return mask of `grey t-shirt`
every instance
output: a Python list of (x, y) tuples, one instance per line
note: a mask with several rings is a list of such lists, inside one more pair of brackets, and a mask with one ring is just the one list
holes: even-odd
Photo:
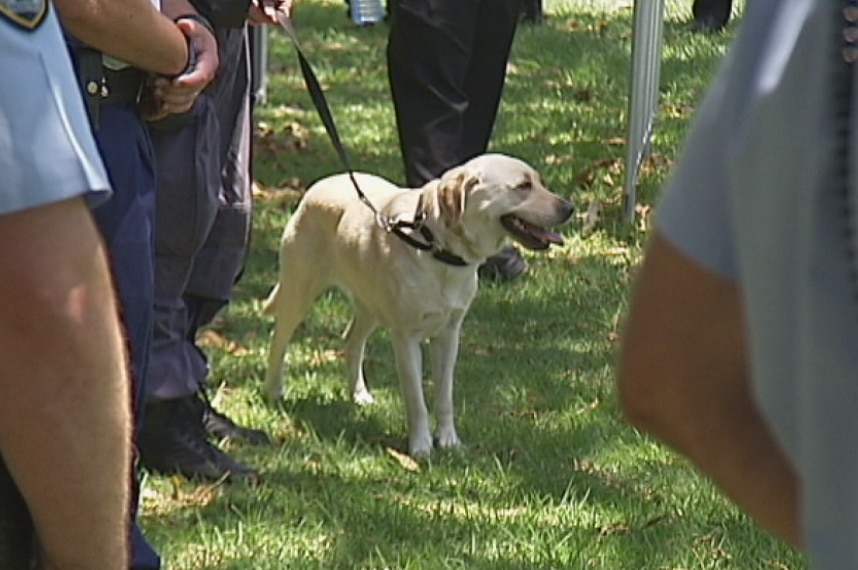
[[(758, 404), (801, 478), (803, 527), (813, 567), (821, 570), (858, 569), (858, 289), (851, 278), (852, 266), (845, 198), (834, 172), (836, 114), (832, 112), (834, 73), (844, 26), (838, 20), (844, 3), (807, 0), (757, 0), (749, 2), (737, 39), (697, 113), (679, 162), (657, 210), (657, 228), (668, 240), (706, 269), (735, 282), (742, 291), (747, 321), (752, 376)], [(852, 149), (858, 149), (858, 127), (852, 130)], [(851, 160), (858, 172), (858, 155)]]

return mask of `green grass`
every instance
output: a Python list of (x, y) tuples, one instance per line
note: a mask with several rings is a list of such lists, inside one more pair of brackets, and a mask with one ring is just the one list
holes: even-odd
[[(288, 398), (278, 406), (265, 406), (260, 389), (270, 321), (258, 316), (259, 304), (275, 279), (278, 237), (301, 188), (340, 167), (302, 84), (291, 47), (280, 34), (272, 33), (269, 102), (257, 112), (256, 178), (265, 190), (258, 197), (250, 260), (231, 307), (203, 338), (214, 365), (210, 382), (218, 406), (244, 422), (270, 430), (279, 443), (263, 449), (227, 444), (229, 452), (264, 471), (261, 485), (199, 485), (179, 479), (150, 477), (146, 480), (141, 524), (165, 557), (167, 569), (511, 569), (725, 569), (805, 569), (803, 557), (761, 532), (680, 458), (627, 426), (618, 409), (612, 378), (618, 331), (632, 274), (648, 231), (646, 214), (633, 228), (622, 222), (621, 203), (631, 21), (630, 2), (548, 0), (546, 25), (520, 28), (510, 63), (510, 74), (492, 149), (522, 157), (538, 167), (549, 186), (574, 200), (583, 212), (598, 205), (600, 219), (584, 233), (581, 218), (566, 229), (567, 245), (544, 256), (529, 256), (532, 272), (511, 285), (482, 287), (464, 326), (455, 390), (459, 430), (467, 448), (416, 464), (403, 455), (407, 434), (388, 335), (377, 333), (368, 349), (367, 373), (378, 403), (360, 410), (348, 402), (340, 333), (350, 318), (348, 305), (339, 293), (321, 298), (295, 338), (288, 375)], [(337, 0), (303, 0), (295, 12), (299, 36), (323, 84), (355, 167), (400, 180), (401, 166), (384, 66), (385, 26), (358, 29), (348, 24), (343, 5)], [(732, 35), (700, 37), (687, 32), (687, 5), (671, 3), (666, 26), (661, 108), (651, 159), (643, 166), (639, 194), (644, 213), (651, 207), (674, 159), (696, 102)]]

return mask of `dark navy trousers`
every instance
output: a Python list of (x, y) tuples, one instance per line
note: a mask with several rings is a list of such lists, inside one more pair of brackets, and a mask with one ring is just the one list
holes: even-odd
[[(155, 187), (154, 155), (146, 128), (131, 105), (108, 105), (100, 107), (100, 126), (94, 133), (113, 188), (113, 196), (108, 202), (92, 211), (108, 249), (113, 276), (118, 295), (122, 321), (125, 327), (131, 364), (136, 431), (142, 423), (144, 381), (152, 332), (153, 304)], [(155, 570), (160, 568), (160, 558), (145, 539), (136, 524), (139, 484), (134, 473), (133, 489), (131, 542), (132, 554), (132, 569), (137, 570)]]
[(196, 101), (193, 111), (184, 117), (176, 117), (150, 125), (158, 172), (154, 318), (153, 340), (146, 384), (147, 401), (178, 399), (192, 395), (199, 391), (208, 373), (208, 360), (196, 343), (197, 329), (207, 324), (229, 300), (234, 283), (242, 271), (248, 247), (252, 205), (250, 185), (250, 90), (247, 36), (243, 28), (217, 29), (221, 65), (217, 78)]

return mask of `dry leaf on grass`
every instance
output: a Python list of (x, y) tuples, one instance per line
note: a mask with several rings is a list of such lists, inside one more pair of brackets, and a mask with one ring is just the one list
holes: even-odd
[(235, 356), (245, 356), (252, 353), (250, 350), (234, 342), (215, 330), (208, 329), (201, 332), (198, 338), (198, 343), (200, 346), (217, 348), (226, 351)]
[(420, 466), (413, 458), (394, 449), (386, 446), (386, 452), (392, 457), (406, 470), (412, 472), (420, 472)]
[(328, 350), (313, 350), (311, 355), (309, 361), (312, 366), (317, 366), (339, 360), (344, 355), (343, 351), (327, 349)]
[(302, 197), (306, 189), (300, 179), (296, 178), (291, 178), (286, 181), (284, 186), (279, 188), (269, 187), (264, 186), (256, 181), (253, 182), (252, 189), (253, 196), (255, 201), (274, 203), (275, 205), (279, 202), (280, 208), (290, 208), (296, 205)]
[(276, 126), (276, 127), (266, 122), (257, 123), (253, 138), (254, 153), (258, 155), (275, 156), (281, 156), (288, 153), (294, 153), (302, 151), (308, 146), (309, 130), (304, 126), (296, 121), (287, 121)]
[(585, 234), (590, 232), (595, 229), (600, 219), (600, 216), (602, 205), (599, 200), (592, 200), (589, 204), (582, 223), (582, 230)]
[(574, 182), (576, 186), (583, 187), (591, 187), (597, 179), (601, 172), (601, 180), (610, 186), (615, 184), (614, 177), (620, 177), (623, 170), (623, 161), (618, 158), (606, 158), (596, 161), (588, 165), (576, 175)]

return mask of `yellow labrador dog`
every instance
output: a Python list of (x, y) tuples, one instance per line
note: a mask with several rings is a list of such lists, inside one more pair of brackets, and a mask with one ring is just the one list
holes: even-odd
[(373, 402), (364, 379), (362, 363), (367, 339), (378, 325), (390, 329), (409, 430), (408, 452), (415, 457), (429, 455), (434, 446), (423, 391), (422, 342), (428, 338), (435, 385), (436, 442), (441, 449), (461, 445), (454, 423), (453, 378), (462, 321), (477, 291), (477, 266), (500, 251), (509, 237), (530, 250), (542, 250), (564, 241), (560, 235), (546, 229), (565, 223), (574, 212), (573, 204), (544, 188), (538, 173), (523, 161), (501, 154), (484, 154), (450, 171), (419, 189), (404, 189), (373, 175), (355, 174), (358, 185), (376, 210), (389, 221), (386, 230), (368, 205), (360, 200), (347, 174), (322, 179), (309, 188), (285, 229), (281, 242), (279, 280), (264, 304), (264, 312), (277, 318), (269, 351), (266, 390), (271, 399), (282, 397), (284, 356), (292, 334), (316, 298), (327, 288), (335, 285), (348, 293), (356, 313), (345, 334), (347, 367), (353, 399), (361, 404)]

